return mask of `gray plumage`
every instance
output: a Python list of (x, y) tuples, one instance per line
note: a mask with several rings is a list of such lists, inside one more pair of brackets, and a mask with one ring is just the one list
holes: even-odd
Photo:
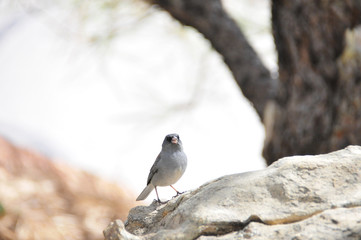
[(177, 193), (177, 195), (180, 194), (172, 185), (178, 181), (185, 171), (187, 166), (187, 159), (186, 155), (183, 151), (183, 146), (178, 134), (170, 134), (165, 137), (162, 145), (162, 149), (150, 170), (147, 181), (147, 185), (141, 193), (136, 200), (138, 201), (146, 199), (154, 188), (156, 192), (159, 203), (160, 201), (157, 191), (157, 186), (171, 186)]

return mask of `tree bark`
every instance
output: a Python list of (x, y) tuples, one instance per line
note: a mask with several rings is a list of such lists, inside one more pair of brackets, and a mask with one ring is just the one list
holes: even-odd
[[(272, 79), (269, 73), (247, 41), (237, 25), (225, 12), (219, 0), (152, 0), (167, 11), (183, 24), (192, 26), (204, 35), (211, 42), (213, 47), (221, 54), (232, 72), (236, 81), (246, 97), (251, 101), (266, 127), (266, 136), (263, 154), (269, 165), (281, 157), (300, 154), (319, 154), (342, 148), (350, 144), (361, 144), (361, 29), (354, 29), (361, 21), (361, 0), (272, 0), (272, 21), (274, 38), (278, 54), (279, 72), (279, 80)], [(346, 30), (348, 36), (345, 41)]]
[(248, 42), (236, 23), (228, 15), (223, 8), (220, 0), (154, 0), (150, 2), (158, 5), (171, 14), (172, 16), (183, 24), (191, 26), (198, 30), (201, 33), (210, 41), (215, 50), (219, 52), (223, 57), (225, 63), (227, 64), (244, 95), (253, 105), (261, 119), (263, 119), (264, 111), (266, 105), (268, 101), (274, 98), (277, 91), (277, 79), (272, 79), (269, 70), (263, 64), (258, 56)]
[(268, 165), (284, 156), (303, 154), (319, 154), (342, 148), (350, 144), (361, 144), (360, 116), (361, 112), (360, 89), (360, 63), (353, 59), (347, 66), (355, 64), (346, 77), (340, 59), (345, 47), (345, 31), (361, 23), (361, 0), (328, 0), (324, 1), (298, 0), (291, 1), (283, 0), (272, 0), (272, 18), (273, 30), (278, 56), (280, 86), (278, 94), (277, 109), (273, 111), (272, 125), (266, 131), (272, 135), (267, 137), (263, 152)]

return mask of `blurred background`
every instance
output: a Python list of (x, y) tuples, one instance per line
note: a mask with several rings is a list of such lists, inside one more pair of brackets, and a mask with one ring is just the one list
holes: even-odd
[[(212, 49), (210, 43), (192, 28), (183, 26), (158, 8), (136, 0), (81, 1), (77, 0), (2, 0), (0, 7), (0, 136), (12, 144), (50, 159), (57, 164), (83, 170), (106, 181), (117, 183), (127, 200), (126, 208), (136, 205), (135, 198), (145, 186), (149, 170), (161, 148), (164, 136), (169, 133), (178, 133), (183, 142), (185, 151), (188, 156), (188, 168), (184, 175), (175, 186), (180, 192), (194, 189), (206, 182), (224, 175), (260, 169), (266, 167), (261, 154), (264, 137), (264, 129), (252, 106), (243, 96), (219, 54)], [(269, 0), (223, 0), (226, 9), (242, 28), (247, 37), (266, 65), (273, 71), (277, 71), (275, 52), (270, 27), (270, 11)], [(171, 188), (159, 188), (160, 199), (168, 199), (175, 194)], [(144, 204), (149, 204), (156, 196), (152, 193)], [(4, 194), (0, 200), (6, 210)]]

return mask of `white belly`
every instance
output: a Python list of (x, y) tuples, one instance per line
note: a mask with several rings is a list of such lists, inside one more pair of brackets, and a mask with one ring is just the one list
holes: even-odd
[(173, 184), (177, 182), (184, 173), (186, 169), (187, 163), (187, 159), (184, 153), (180, 153), (184, 156), (182, 161), (177, 161), (173, 160), (176, 158), (179, 159), (179, 156), (175, 155), (167, 159), (161, 159), (159, 162), (157, 171), (152, 178), (151, 183), (155, 186), (168, 186)]

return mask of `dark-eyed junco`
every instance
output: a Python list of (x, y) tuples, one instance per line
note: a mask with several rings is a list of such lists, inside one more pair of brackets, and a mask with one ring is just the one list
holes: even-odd
[(185, 171), (187, 166), (187, 157), (183, 150), (183, 146), (178, 134), (170, 134), (165, 137), (162, 145), (162, 149), (151, 168), (147, 181), (147, 185), (141, 193), (136, 200), (138, 201), (146, 199), (153, 189), (155, 188), (157, 196), (158, 202), (161, 203), (158, 195), (157, 188), (159, 186), (171, 186), (177, 193), (177, 197), (180, 193), (171, 185), (178, 181)]

